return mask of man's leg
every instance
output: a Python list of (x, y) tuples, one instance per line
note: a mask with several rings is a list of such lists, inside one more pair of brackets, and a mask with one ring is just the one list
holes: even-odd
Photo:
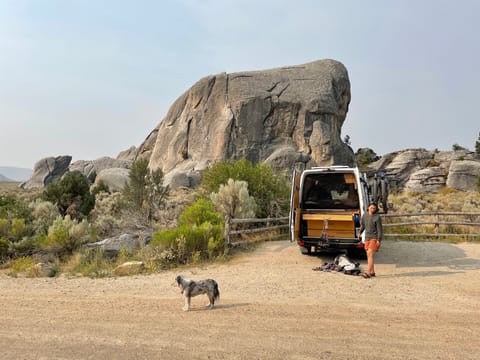
[(366, 250), (367, 258), (367, 270), (366, 272), (370, 275), (374, 274), (375, 273), (374, 268), (374, 256), (375, 252), (374, 250), (369, 248), (369, 249)]

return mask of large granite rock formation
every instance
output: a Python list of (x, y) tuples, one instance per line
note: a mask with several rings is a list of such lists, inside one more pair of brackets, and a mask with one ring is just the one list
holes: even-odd
[(46, 186), (53, 181), (61, 178), (68, 169), (69, 166), (72, 159), (72, 157), (68, 155), (63, 156), (50, 157), (39, 160), (34, 166), (33, 173), (30, 179), (24, 183), (23, 182), (20, 186), (26, 189), (38, 188), (42, 188)]
[(354, 164), (354, 152), (341, 139), (341, 128), (344, 123), (350, 100), (350, 84), (346, 68), (339, 62), (332, 60), (321, 60), (302, 65), (279, 68), (271, 70), (212, 75), (201, 79), (174, 102), (165, 118), (138, 149), (137, 156), (149, 157), (149, 167), (153, 170), (160, 168), (164, 172), (166, 184), (173, 179), (181, 179), (182, 184), (196, 182), (184, 178), (216, 161), (245, 158), (253, 162), (268, 161), (276, 166), (288, 169), (297, 161), (305, 162), (309, 165)]

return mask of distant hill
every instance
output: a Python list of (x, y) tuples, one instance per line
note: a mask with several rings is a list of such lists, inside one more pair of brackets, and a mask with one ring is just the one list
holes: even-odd
[(28, 180), (31, 176), (33, 172), (33, 170), (31, 169), (14, 167), (6, 166), (0, 166), (0, 181), (14, 181), (23, 182)]
[(9, 182), (14, 181), (6, 177), (1, 174), (0, 175), (0, 182)]

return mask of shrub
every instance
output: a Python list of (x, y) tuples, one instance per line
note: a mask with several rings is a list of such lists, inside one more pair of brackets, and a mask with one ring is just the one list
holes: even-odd
[(480, 132), (477, 140), (475, 144), (475, 151), (476, 155), (480, 155)]
[(107, 184), (102, 180), (100, 180), (92, 189), (91, 191), (94, 196), (96, 196), (100, 193), (104, 192), (105, 193), (110, 193), (110, 190)]
[(431, 159), (427, 161), (426, 166), (427, 167), (436, 167), (440, 165), (440, 164), (437, 160), (433, 159)]
[(11, 269), (14, 274), (16, 274), (27, 271), (30, 268), (35, 265), (35, 264), (34, 260), (30, 257), (20, 257), (20, 258), (13, 260), (12, 266)]
[(88, 249), (81, 252), (77, 252), (69, 258), (64, 267), (64, 271), (74, 275), (80, 274), (92, 278), (97, 278), (111, 276), (115, 267), (115, 262), (105, 257), (103, 248), (96, 249)]
[(0, 260), (7, 257), (9, 248), (9, 242), (7, 238), (5, 237), (0, 237)]
[(227, 161), (215, 163), (209, 168), (202, 172), (202, 186), (207, 193), (218, 192), (221, 185), (227, 184), (228, 179), (247, 182), (250, 195), (254, 198), (257, 205), (256, 212), (256, 217), (279, 216), (288, 212), (289, 202), (289, 191), (290, 193), (289, 179), (273, 172), (272, 167), (266, 163), (258, 163), (255, 165), (245, 159), (234, 162)]
[(154, 212), (163, 207), (169, 192), (169, 188), (163, 186), (163, 172), (159, 169), (151, 172), (148, 168), (148, 160), (143, 158), (133, 163), (129, 172), (129, 181), (125, 186), (122, 193), (127, 203), (134, 209), (143, 213), (148, 220), (152, 220)]
[(166, 263), (176, 263), (183, 264), (188, 262), (194, 256), (201, 258), (213, 258), (219, 255), (223, 252), (223, 225), (213, 225), (206, 222), (198, 226), (193, 226), (187, 225), (181, 226), (175, 229), (165, 230), (154, 233), (151, 242), (151, 246), (158, 249), (163, 253), (163, 257), (162, 261)]
[(0, 218), (0, 236), (7, 236), (9, 232), (10, 226), (10, 222), (8, 219), (4, 218)]
[(71, 254), (83, 244), (89, 241), (90, 229), (89, 224), (84, 220), (79, 222), (68, 215), (64, 218), (58, 217), (50, 227), (49, 227), (47, 236), (41, 236), (36, 239), (38, 246), (43, 249), (51, 251), (60, 255)]
[(93, 208), (95, 203), (95, 197), (90, 192), (90, 186), (86, 177), (80, 171), (75, 171), (71, 172), (68, 172), (58, 181), (53, 182), (48, 185), (43, 192), (42, 198), (55, 204), (63, 216), (68, 215), (75, 218), (82, 218), (87, 216)]
[(28, 205), (24, 201), (15, 199), (17, 198), (9, 196), (0, 195), (0, 218), (5, 218), (9, 219), (16, 218), (21, 218), (25, 219), (26, 223), (32, 222), (32, 214), (31, 210)]
[(220, 211), (230, 218), (243, 218), (254, 217), (255, 215), (256, 204), (254, 199), (249, 195), (248, 188), (248, 184), (244, 181), (235, 181), (232, 179), (228, 179), (227, 184), (220, 186), (218, 193), (211, 193), (211, 199), (219, 211)]
[(183, 212), (179, 217), (178, 222), (179, 226), (190, 225), (196, 225), (198, 226), (206, 222), (211, 224), (218, 225), (223, 223), (222, 216), (217, 212), (213, 203), (210, 199), (200, 198), (195, 203), (191, 205), (186, 207)]
[(60, 214), (57, 207), (53, 203), (40, 199), (38, 199), (30, 204), (34, 218), (33, 223), (33, 227), (36, 232), (39, 233), (41, 232), (46, 233), (55, 220)]
[(357, 152), (355, 153), (355, 157), (361, 171), (366, 171), (368, 165), (373, 162), (379, 160), (380, 158), (372, 149), (368, 148), (359, 148)]
[(459, 145), (459, 144), (456, 143), (452, 145), (452, 150), (454, 151), (458, 151), (467, 150), (466, 148)]
[(122, 203), (122, 195), (117, 192), (110, 194), (105, 192), (97, 193), (95, 205), (89, 217), (91, 222), (98, 231), (98, 235), (103, 236), (110, 234), (123, 225), (121, 214), (123, 204)]

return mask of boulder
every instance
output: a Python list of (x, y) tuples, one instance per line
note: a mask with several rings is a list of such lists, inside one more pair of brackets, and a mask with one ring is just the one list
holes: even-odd
[(45, 263), (41, 262), (36, 264), (29, 269), (29, 275), (32, 277), (51, 277), (55, 276), (55, 271), (52, 265)]
[(151, 238), (151, 234), (137, 234), (123, 233), (123, 234), (105, 239), (94, 243), (85, 244), (85, 247), (95, 249), (99, 248), (103, 248), (105, 256), (110, 257), (114, 257), (118, 255), (119, 251), (123, 248), (127, 250), (127, 251), (131, 251), (139, 249), (149, 242)]
[[(321, 60), (302, 65), (259, 71), (212, 75), (201, 79), (174, 102), (166, 116), (140, 147), (140, 154), (149, 155), (149, 166), (151, 170), (161, 169), (165, 175), (166, 184), (175, 179), (182, 186), (190, 183), (188, 173), (193, 169), (200, 172), (210, 163), (223, 160), (235, 160), (245, 158), (254, 163), (267, 160), (276, 166), (290, 169), (295, 161), (306, 161), (310, 166), (340, 164), (352, 165), (354, 161), (353, 150), (341, 140), (341, 128), (346, 117), (350, 100), (350, 84), (346, 68), (339, 62), (332, 60)], [(186, 174), (186, 178), (179, 182), (179, 172)], [(173, 170), (176, 176), (169, 175)]]
[(69, 170), (72, 171), (78, 170), (87, 177), (90, 181), (94, 181), (95, 178), (102, 170), (112, 168), (123, 168), (128, 169), (133, 161), (129, 160), (121, 160), (115, 159), (108, 157), (102, 157), (95, 160), (81, 160), (77, 161), (70, 165)]
[(452, 161), (448, 172), (448, 176), (446, 184), (448, 187), (459, 190), (466, 191), (477, 189), (477, 184), (480, 177), (480, 161), (464, 160), (456, 160)]
[(56, 180), (61, 178), (68, 170), (68, 168), (72, 159), (72, 156), (66, 155), (64, 156), (50, 157), (44, 158), (40, 160), (35, 164), (31, 178), (26, 182), (21, 184), (21, 187), (26, 189), (41, 188), (45, 187), (50, 183)]
[(96, 186), (101, 182), (108, 186), (109, 191), (114, 192), (122, 191), (126, 184), (129, 180), (129, 170), (125, 168), (108, 168), (100, 171), (96, 176), (94, 185), (92, 187)]
[(424, 149), (407, 149), (386, 157), (387, 161), (382, 158), (371, 166), (378, 171), (384, 171), (385, 175), (390, 179), (395, 179), (396, 182), (404, 186), (410, 177), (411, 174), (425, 168), (429, 160), (433, 159), (433, 155), (431, 152)]
[(139, 261), (130, 261), (122, 264), (118, 266), (114, 269), (114, 274), (118, 276), (125, 276), (138, 274), (142, 272), (145, 268), (145, 264), (143, 262)]
[(122, 151), (117, 155), (116, 159), (119, 160), (126, 160), (130, 162), (134, 162), (136, 160), (137, 156), (138, 150), (135, 146), (131, 146), (129, 149)]
[(435, 193), (446, 185), (446, 181), (447, 175), (446, 170), (441, 167), (437, 166), (423, 169), (413, 172), (409, 177), (405, 185), (405, 192), (420, 192)]

